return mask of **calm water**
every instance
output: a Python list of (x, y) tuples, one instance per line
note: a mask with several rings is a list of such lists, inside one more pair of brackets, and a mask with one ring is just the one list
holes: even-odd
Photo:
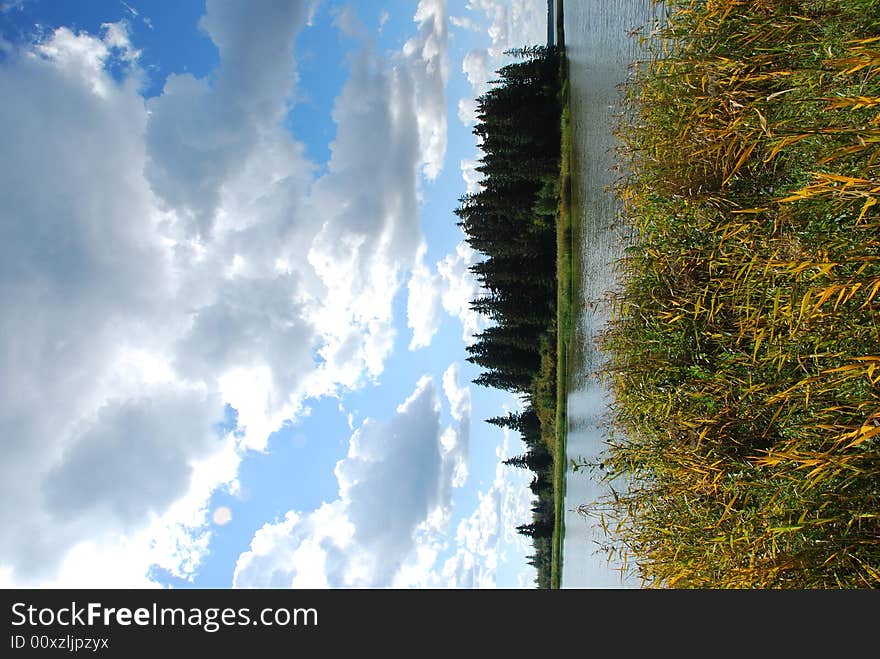
[[(583, 350), (574, 357), (581, 362), (573, 374), (568, 401), (568, 457), (597, 462), (607, 439), (607, 417), (611, 396), (598, 380), (595, 372), (605, 358), (595, 347), (594, 338), (609, 318), (605, 294), (615, 288), (614, 262), (622, 255), (626, 239), (616, 222), (621, 208), (608, 188), (616, 179), (613, 128), (620, 109), (620, 86), (627, 78), (630, 63), (643, 56), (636, 38), (629, 36), (634, 28), (653, 25), (653, 17), (662, 11), (649, 0), (577, 0), (565, 2), (564, 12), (566, 51), (569, 59), (574, 131), (579, 159), (573, 187), (576, 201), (583, 213), (581, 300), (583, 306), (573, 347)], [(562, 588), (606, 588), (639, 587), (638, 580), (623, 577), (617, 563), (610, 563), (600, 549), (606, 540), (596, 516), (577, 513), (578, 506), (596, 501), (606, 494), (608, 486), (588, 470), (573, 472), (569, 468), (567, 480)], [(625, 484), (610, 484), (619, 491)]]

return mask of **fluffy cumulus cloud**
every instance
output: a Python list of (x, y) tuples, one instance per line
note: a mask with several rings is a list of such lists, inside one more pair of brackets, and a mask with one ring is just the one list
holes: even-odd
[[(46, 476), (42, 489), (47, 511), (55, 520), (66, 520), (89, 516), (116, 519), (124, 528), (166, 508), (186, 491), (192, 473), (191, 458), (206, 453), (212, 443), (219, 443), (212, 433), (212, 423), (219, 414), (219, 401), (215, 399), (213, 406), (204, 402), (200, 394), (164, 388), (154, 395), (146, 393), (141, 398), (110, 402), (99, 410), (95, 418), (72, 435), (70, 445)], [(192, 417), (193, 409), (202, 413)]]
[(472, 19), (466, 16), (462, 17), (458, 16), (450, 16), (450, 22), (454, 27), (475, 32), (480, 32), (480, 27)]
[(546, 39), (546, 2), (542, 0), (468, 0), (467, 9), (478, 16), (470, 20), (490, 21), (487, 30), (491, 43), (489, 54), (493, 57), (498, 57), (506, 50), (527, 45), (542, 44)]
[(460, 161), (460, 167), (464, 181), (465, 181), (467, 194), (475, 194), (483, 188), (482, 183), (483, 176), (477, 169), (479, 161), (471, 159), (464, 159)]
[[(296, 93), (295, 37), (312, 18), (314, 2), (208, 2), (200, 27), (219, 49), (219, 67), (205, 79), (183, 74), (169, 76), (160, 94), (146, 101), (139, 91), (145, 75), (124, 23), (105, 24), (97, 36), (60, 27), (39, 42), (5, 46), (0, 68), (0, 144), (5, 164), (0, 181), (0, 372), (0, 438), (4, 459), (0, 465), (1, 578), (4, 584), (96, 584), (102, 576), (117, 584), (149, 584), (149, 568), (157, 565), (180, 577), (192, 576), (208, 544), (210, 495), (222, 486), (235, 492), (238, 465), (246, 451), (264, 449), (268, 435), (301, 411), (307, 398), (334, 393), (379, 374), (393, 342), (392, 300), (422, 241), (418, 223), (419, 178), (437, 176), (445, 153), (446, 125), (442, 99), (446, 76), (445, 2), (422, 0), (415, 14), (415, 37), (391, 59), (379, 57), (368, 45), (352, 61), (350, 77), (334, 108), (337, 132), (328, 169), (320, 178), (283, 124)], [(452, 481), (455, 463), (438, 430), (435, 456), (410, 446), (421, 477), (434, 479), (437, 490), (423, 493), (393, 538), (401, 552), (409, 533), (444, 505), (442, 480)], [(359, 523), (370, 497), (383, 495), (361, 483), (386, 435), (366, 424), (339, 478), (351, 523)], [(435, 420), (431, 385), (425, 384), (405, 406)], [(394, 432), (419, 434), (422, 421), (404, 413)], [(362, 569), (378, 578), (391, 567), (377, 562)], [(362, 528), (351, 541), (378, 547)], [(331, 536), (335, 545), (345, 545), (343, 524)], [(238, 428), (229, 427), (229, 407), (237, 411)]]
[(469, 393), (458, 386), (456, 370), (452, 366), (442, 380), (457, 426), (441, 427), (441, 405), (435, 383), (426, 377), (420, 380), (411, 396), (398, 406), (395, 416), (388, 422), (367, 419), (350, 437), (347, 456), (337, 463), (338, 498), (309, 513), (289, 511), (282, 520), (264, 525), (254, 536), (249, 550), (238, 557), (233, 584), (238, 587), (374, 587), (424, 585), (432, 581), (431, 570), (442, 547), (451, 512), (452, 489), (463, 482), (460, 466), (467, 451), (466, 429), (470, 421)]
[(471, 50), (466, 54), (462, 64), (462, 69), (477, 96), (482, 95), (489, 87), (488, 83), (491, 74), (490, 67), (490, 54), (488, 49), (482, 48), (476, 48)]
[[(546, 40), (546, 3), (541, 0), (469, 0), (466, 7), (470, 15), (451, 19), (453, 26), (459, 29), (476, 31), (485, 30), (490, 39), (490, 46), (470, 49), (463, 58), (461, 68), (471, 85), (471, 94), (458, 100), (458, 120), (468, 128), (476, 123), (478, 108), (476, 99), (487, 91), (496, 71), (509, 60), (504, 51), (525, 46), (543, 44)], [(469, 195), (480, 190), (481, 175), (476, 170), (477, 162), (477, 158), (461, 160), (460, 167)]]
[[(419, 31), (389, 63), (380, 58), (369, 43), (351, 60), (352, 76), (337, 101), (333, 114), (338, 130), (327, 174), (314, 185), (311, 200), (323, 223), (308, 253), (308, 260), (323, 285), (320, 308), (311, 316), (327, 339), (320, 353), (327, 365), (319, 375), (318, 390), (328, 387), (322, 375), (366, 373), (377, 377), (392, 346), (392, 303), (403, 272), (414, 268), (421, 237), (418, 221), (418, 170), (429, 178), (439, 173), (446, 150), (445, 85), (447, 76), (445, 2), (422, 0), (414, 17)], [(342, 384), (353, 386), (356, 381), (341, 379)]]
[[(380, 374), (383, 360), (391, 348), (392, 304), (402, 269), (411, 268), (419, 241), (416, 165), (420, 160), (414, 77), (406, 67), (390, 68), (367, 46), (352, 62), (352, 75), (337, 101), (333, 114), (338, 130), (327, 174), (314, 184), (312, 202), (323, 223), (306, 257), (324, 288), (315, 320), (331, 339), (321, 353), (331, 370), (357, 373), (365, 368), (373, 376)], [(375, 153), (382, 153), (383, 157), (377, 161)]]
[(441, 436), (441, 444), (447, 457), (447, 463), (451, 468), (451, 485), (456, 488), (464, 486), (468, 477), (467, 460), (468, 456), (471, 419), (471, 403), (470, 388), (459, 386), (460, 374), (459, 364), (457, 362), (450, 365), (442, 376), (442, 382), (443, 390), (450, 407), (450, 414), (457, 423), (457, 427), (447, 427)]
[(479, 254), (463, 242), (457, 245), (454, 253), (446, 255), (443, 260), (437, 263), (437, 270), (440, 280), (438, 289), (443, 307), (447, 312), (460, 320), (462, 327), (462, 340), (467, 344), (472, 344), (474, 334), (485, 328), (485, 319), (470, 308), (469, 302), (481, 296), (481, 289), (470, 267), (479, 261)]
[(176, 211), (184, 235), (210, 236), (221, 199), (221, 191), (241, 163), (257, 152), (263, 141), (275, 141), (295, 76), (292, 52), (293, 39), (307, 18), (303, 3), (262, 3), (256, 12), (250, 3), (209, 0), (200, 25), (218, 48), (221, 63), (212, 80), (196, 78), (190, 74), (170, 75), (166, 81), (162, 94), (149, 102), (150, 119), (146, 136), (149, 154), (147, 176), (154, 191), (167, 207)]
[(425, 262), (426, 248), (423, 244), (419, 251), (417, 260), (408, 283), (407, 315), (408, 325), (412, 330), (413, 334), (409, 346), (409, 350), (415, 350), (429, 346), (434, 335), (438, 330), (441, 319), (441, 308), (440, 297), (436, 289), (439, 281), (439, 276), (433, 273)]
[[(150, 187), (140, 174), (147, 158), (143, 138), (148, 118), (133, 74), (117, 84), (103, 68), (119, 53), (129, 53), (117, 30), (106, 29), (103, 37), (78, 34), (62, 27), (41, 44), (11, 52), (0, 67), (0, 144), (7, 164), (1, 178), (0, 301), (5, 309), (0, 320), (0, 380), (5, 394), (0, 402), (0, 434), (3, 452), (0, 481), (2, 493), (0, 558), (15, 577), (28, 583), (37, 582), (58, 565), (67, 550), (86, 540), (105, 537), (146, 524), (168, 510), (172, 499), (184, 495), (190, 486), (194, 462), (221, 448), (213, 426), (224, 418), (217, 396), (187, 384), (145, 386), (145, 382), (161, 380), (162, 359), (131, 359), (137, 350), (151, 354), (179, 328), (170, 259), (157, 229), (160, 219)], [(116, 487), (114, 504), (103, 507), (87, 495), (101, 496)], [(152, 473), (138, 472), (140, 462)]]
[(508, 552), (526, 555), (529, 543), (513, 529), (531, 518), (528, 475), (500, 463), (510, 455), (510, 436), (507, 431), (496, 451), (498, 462), (493, 483), (478, 494), (477, 506), (451, 530), (451, 492), (468, 478), (465, 463), (471, 412), (470, 388), (460, 385), (459, 365), (453, 364), (443, 373), (442, 388), (454, 425), (442, 427), (436, 385), (425, 377), (388, 423), (366, 420), (350, 438), (348, 455), (336, 465), (339, 497), (309, 513), (290, 511), (281, 520), (266, 524), (255, 533), (249, 549), (238, 558), (234, 581), (236, 587), (408, 587), (489, 588), (497, 586), (498, 571)]
[(408, 324), (413, 332), (409, 348), (415, 350), (428, 346), (438, 330), (442, 319), (441, 310), (460, 321), (462, 329), (462, 340), (467, 344), (472, 344), (474, 334), (485, 328), (485, 318), (470, 308), (470, 301), (480, 296), (480, 286), (470, 269), (479, 259), (479, 255), (465, 243), (460, 242), (453, 253), (448, 254), (431, 269), (424, 261), (425, 248), (421, 249), (408, 286), (409, 291), (407, 311)]
[(441, 171), (446, 151), (447, 139), (445, 88), (448, 77), (448, 63), (447, 50), (448, 34), (446, 0), (420, 0), (414, 18), (419, 27), (419, 36), (411, 39), (404, 45), (403, 52), (408, 58), (417, 57), (419, 65), (414, 67), (416, 78), (418, 122), (421, 146), (424, 154), (423, 171), (428, 180), (433, 180)]
[(456, 552), (444, 562), (441, 573), (444, 586), (456, 588), (495, 588), (498, 568), (505, 558), (505, 551), (515, 550), (525, 554), (527, 542), (514, 530), (517, 525), (527, 523), (531, 516), (527, 476), (502, 464), (503, 460), (509, 457), (509, 435), (505, 431), (505, 439), (496, 452), (499, 459), (493, 483), (487, 490), (479, 492), (477, 506), (472, 514), (460, 521), (456, 531)]

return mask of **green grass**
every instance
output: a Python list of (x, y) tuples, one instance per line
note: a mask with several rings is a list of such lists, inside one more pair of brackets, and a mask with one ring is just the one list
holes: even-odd
[[(579, 251), (577, 247), (580, 217), (574, 210), (571, 190), (573, 169), (576, 165), (570, 117), (568, 72), (567, 59), (563, 56), (560, 63), (562, 111), (561, 125), (562, 129), (560, 178), (558, 187), (560, 198), (557, 219), (557, 289), (556, 354), (557, 358), (556, 375), (556, 402), (553, 489), (555, 514), (551, 561), (551, 588), (560, 588), (563, 558), (567, 457), (567, 397), (570, 374), (570, 349), (576, 315), (574, 303), (577, 295), (577, 281), (574, 276), (580, 272)], [(564, 36), (562, 30), (562, 1), (558, 0), (557, 7), (558, 44), (564, 47)]]
[(565, 41), (564, 18), (564, 0), (556, 0), (556, 25), (557, 43), (560, 47), (564, 47)]
[(619, 191), (635, 241), (620, 265), (623, 287), (602, 345), (610, 357), (606, 373), (615, 394), (615, 430), (605, 465), (632, 484), (628, 492), (608, 504), (614, 511), (611, 527), (645, 586), (703, 588), (863, 588), (880, 586), (880, 30), (876, 0), (717, 0), (711, 3), (671, 0), (669, 26), (650, 41), (654, 54), (627, 92), (632, 119), (619, 133), (628, 149), (630, 176)]

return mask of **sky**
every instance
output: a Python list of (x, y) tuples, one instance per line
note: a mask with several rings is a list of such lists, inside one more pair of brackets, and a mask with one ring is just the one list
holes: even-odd
[(482, 421), (520, 406), (515, 396), (470, 384), (480, 371), (465, 361), (467, 342), (487, 324), (467, 307), (479, 290), (467, 267), (480, 258), (465, 245), (453, 211), (461, 194), (479, 189), (473, 100), (486, 90), (508, 48), (544, 43), (547, 5), (543, 0), (425, 0), (409, 2), (310, 0), (93, 0), (0, 0), (0, 430), (0, 587), (452, 587), (535, 587), (530, 544), (514, 528), (531, 520), (530, 474), (499, 463), (523, 450), (520, 439)]

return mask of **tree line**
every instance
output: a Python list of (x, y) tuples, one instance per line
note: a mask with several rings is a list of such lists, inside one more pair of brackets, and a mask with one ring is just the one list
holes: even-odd
[(549, 587), (551, 543), (555, 517), (553, 493), (553, 455), (547, 443), (555, 437), (556, 337), (556, 227), (560, 149), (560, 55), (554, 47), (537, 46), (507, 51), (515, 60), (499, 70), (488, 91), (477, 99), (477, 122), (473, 131), (484, 153), (476, 170), (482, 174), (481, 190), (461, 197), (455, 213), (469, 245), (484, 257), (470, 268), (483, 289), (479, 297), (471, 301), (469, 306), (493, 322), (467, 349), (467, 360), (484, 369), (473, 383), (509, 391), (523, 398), (524, 410), (486, 420), (491, 423), (520, 433), (527, 452), (504, 461), (509, 466), (530, 469), (534, 474), (531, 486), (534, 498), (531, 523), (519, 525), (517, 531), (532, 538), (535, 550), (529, 561), (536, 567), (538, 587)]

